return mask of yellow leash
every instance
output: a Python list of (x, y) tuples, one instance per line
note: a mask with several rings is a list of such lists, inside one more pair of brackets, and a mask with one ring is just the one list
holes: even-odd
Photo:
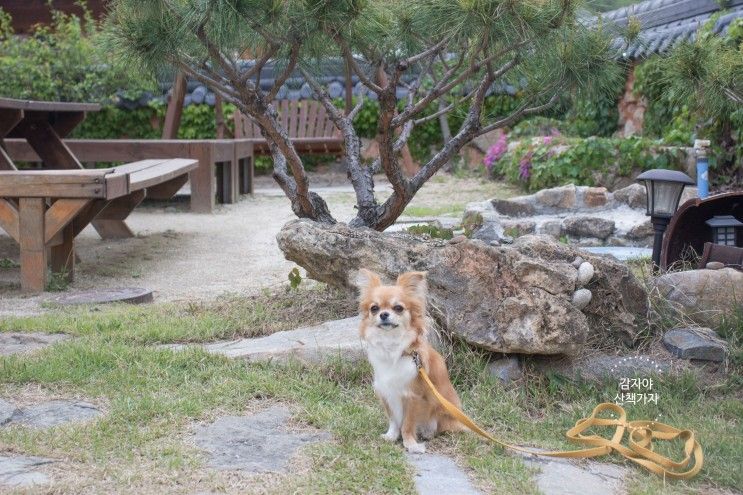
[[(538, 452), (502, 442), (480, 427), (457, 407), (440, 394), (431, 381), (421, 364), (418, 355), (414, 352), (413, 357), (421, 377), (435, 397), (448, 413), (475, 433), (505, 448), (533, 455), (567, 458), (586, 458), (606, 455), (614, 451), (654, 473), (666, 478), (681, 479), (690, 479), (700, 471), (703, 465), (703, 450), (691, 430), (681, 430), (666, 424), (648, 421), (627, 421), (625, 409), (615, 403), (601, 403), (595, 407), (590, 417), (578, 420), (574, 426), (566, 432), (566, 437), (573, 442), (593, 446), (585, 449), (568, 451), (552, 451)], [(678, 438), (684, 441), (684, 459), (678, 462), (653, 452), (653, 440), (673, 440)], [(593, 426), (616, 426), (612, 439), (608, 439), (595, 435), (585, 435), (581, 433)], [(610, 411), (616, 414), (618, 418), (600, 418), (596, 416), (604, 411)], [(628, 447), (621, 444), (625, 430), (629, 430)]]

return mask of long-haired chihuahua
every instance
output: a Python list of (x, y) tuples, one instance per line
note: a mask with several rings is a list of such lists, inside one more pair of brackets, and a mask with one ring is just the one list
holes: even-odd
[(419, 437), (426, 440), (441, 432), (448, 431), (459, 431), (466, 428), (444, 411), (418, 374), (415, 360), (416, 356), (439, 392), (451, 402), (459, 407), (460, 400), (451, 383), (444, 359), (427, 341), (426, 312), (427, 283), (425, 272), (409, 272), (401, 274), (394, 285), (383, 285), (379, 276), (369, 270), (361, 269), (357, 277), (357, 285), (360, 291), (361, 339), (365, 342), (369, 361), (373, 368), (373, 386), (384, 407), (389, 422), (388, 431), (381, 436), (388, 441), (395, 442), (402, 436), (403, 444), (408, 451), (414, 453), (425, 453), (425, 444), (417, 442)]

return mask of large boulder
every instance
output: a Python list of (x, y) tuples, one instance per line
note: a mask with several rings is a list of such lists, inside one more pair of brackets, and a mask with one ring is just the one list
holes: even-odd
[(667, 273), (655, 278), (653, 284), (661, 301), (667, 303), (671, 308), (682, 319), (686, 318), (701, 326), (716, 328), (725, 317), (732, 317), (738, 312), (743, 311), (743, 272), (730, 268), (724, 268), (717, 270), (705, 269), (684, 271)]
[(572, 354), (580, 350), (592, 332), (610, 333), (631, 339), (645, 320), (647, 309), (646, 293), (625, 265), (608, 259), (581, 252), (581, 257), (595, 266), (595, 275), (585, 288), (594, 292), (591, 302), (581, 311), (572, 301), (577, 285), (577, 270), (572, 264), (578, 252), (545, 236), (523, 236), (511, 246), (490, 246), (481, 241), (456, 239), (451, 241), (425, 240), (403, 233), (382, 233), (369, 229), (352, 229), (343, 224), (326, 225), (298, 219), (285, 225), (277, 236), (278, 243), (287, 258), (305, 268), (310, 277), (333, 285), (353, 288), (354, 274), (363, 267), (377, 272), (391, 281), (407, 270), (423, 270), (428, 272), (430, 310), (446, 330), (477, 346), (496, 352), (539, 354)]

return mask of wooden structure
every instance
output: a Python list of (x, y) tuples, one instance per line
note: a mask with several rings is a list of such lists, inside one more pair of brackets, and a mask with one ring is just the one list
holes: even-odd
[[(83, 11), (78, 0), (37, 0), (2, 0), (0, 7), (11, 15), (14, 31), (19, 34), (29, 33), (36, 24), (48, 24), (52, 22), (51, 9), (82, 17)], [(86, 7), (95, 19), (101, 19), (107, 11), (107, 0), (85, 0)]]
[(70, 281), (74, 278), (74, 238), (92, 221), (116, 221), (121, 223), (145, 197), (168, 198), (182, 185), (190, 171), (197, 167), (196, 160), (173, 159), (169, 160), (146, 160), (108, 169), (27, 170), (0, 171), (0, 226), (20, 244), (21, 284), (23, 292), (40, 292), (46, 289), (48, 252), (53, 272), (64, 273)]
[[(287, 132), (298, 153), (342, 155), (344, 148), (344, 144), (342, 136), (329, 117), (326, 110), (320, 102), (312, 100), (300, 100), (296, 101), (282, 100), (275, 103), (280, 118), (280, 122)], [(234, 114), (235, 132), (235, 138), (246, 138), (253, 142), (255, 155), (270, 155), (270, 150), (268, 144), (261, 134), (260, 128), (252, 119), (236, 110)]]
[[(241, 194), (252, 194), (254, 170), (253, 155), (253, 143), (246, 139), (181, 140), (113, 139), (105, 140), (64, 140), (64, 144), (82, 162), (125, 162), (137, 160), (176, 157), (186, 157), (196, 159), (200, 165), (190, 173), (191, 199), (191, 208), (193, 212), (211, 213), (216, 203), (235, 203)], [(36, 162), (41, 160), (39, 154), (24, 140), (10, 139), (5, 142), (7, 154), (17, 161)]]
[[(665, 270), (674, 263), (680, 261), (690, 261), (694, 258), (703, 254), (705, 243), (711, 240), (711, 230), (705, 222), (717, 215), (732, 215), (743, 222), (743, 191), (738, 191), (711, 196), (705, 199), (695, 198), (688, 201), (681, 205), (672, 218), (665, 233), (661, 253), (661, 268)], [(743, 247), (740, 242), (737, 247)]]
[(703, 252), (698, 266), (699, 270), (705, 268), (709, 262), (719, 262), (728, 267), (732, 267), (743, 271), (743, 248), (739, 247), (716, 244), (709, 242), (704, 244)]

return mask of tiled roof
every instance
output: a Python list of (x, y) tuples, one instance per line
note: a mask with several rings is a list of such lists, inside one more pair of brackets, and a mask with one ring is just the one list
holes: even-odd
[(657, 53), (663, 53), (682, 40), (693, 40), (698, 30), (715, 14), (719, 14), (712, 30), (715, 34), (725, 33), (731, 22), (737, 18), (743, 18), (743, 0), (728, 0), (725, 9), (721, 8), (719, 0), (651, 0), (605, 13), (594, 19), (592, 23), (602, 22), (608, 26), (613, 25), (621, 29), (626, 27), (631, 18), (635, 18), (640, 22), (641, 31), (638, 39), (628, 46), (622, 38), (617, 38), (613, 45), (621, 57), (632, 59), (642, 58)]

